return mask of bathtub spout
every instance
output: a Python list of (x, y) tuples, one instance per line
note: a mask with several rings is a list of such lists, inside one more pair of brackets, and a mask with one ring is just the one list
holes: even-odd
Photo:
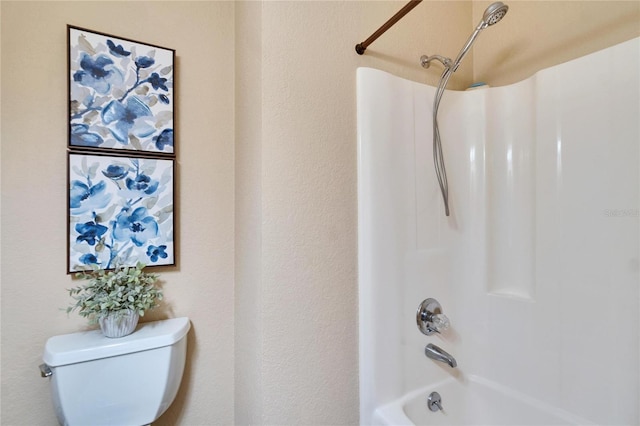
[(425, 355), (429, 358), (437, 361), (446, 363), (453, 368), (457, 367), (457, 363), (454, 357), (439, 347), (430, 343), (425, 346)]

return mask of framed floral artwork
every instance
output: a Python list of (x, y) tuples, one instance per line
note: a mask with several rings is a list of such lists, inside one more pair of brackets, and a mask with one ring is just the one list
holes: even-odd
[(68, 273), (94, 269), (111, 269), (117, 266), (133, 266), (139, 261), (149, 266), (175, 265), (174, 244), (174, 158), (159, 158), (112, 156), (100, 154), (68, 153)]
[(68, 143), (70, 148), (78, 147), (91, 150), (129, 150), (157, 154), (174, 155), (174, 66), (175, 50), (152, 45), (67, 25), (68, 35), (69, 92), (68, 112), (69, 116)]

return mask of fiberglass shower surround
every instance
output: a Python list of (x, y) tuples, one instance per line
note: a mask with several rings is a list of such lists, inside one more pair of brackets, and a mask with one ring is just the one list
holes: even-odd
[[(442, 201), (433, 166), (431, 113), (437, 89), (372, 69), (358, 68), (358, 219), (361, 424), (445, 425), (550, 424), (640, 424), (640, 300), (639, 277), (640, 195), (640, 38), (540, 71), (532, 77), (512, 85), (465, 92), (446, 91), (438, 114), (450, 186), (451, 217), (442, 216)], [(425, 337), (416, 326), (416, 308), (426, 298), (438, 299), (451, 324), (448, 330)], [(425, 356), (427, 344), (433, 344), (455, 357), (456, 368)], [(427, 402), (431, 392), (439, 392), (444, 411), (430, 412)], [(615, 355), (612, 360), (602, 356), (602, 349)]]
[[(455, 73), (481, 31), (501, 21), (510, 8), (502, 2), (494, 2), (487, 7), (481, 20), (459, 53), (454, 60), (444, 56), (436, 54), (430, 56), (424, 55), (420, 58), (421, 65), (426, 69), (430, 67), (432, 61), (439, 61), (444, 67), (433, 102), (432, 118), (433, 124), (433, 149), (434, 167), (444, 206), (446, 216), (450, 216), (448, 182), (437, 116), (441, 100), (449, 80), (453, 73)], [(363, 42), (356, 45), (355, 49), (358, 54), (363, 55), (367, 47), (420, 3), (423, 0), (411, 0), (400, 10), (367, 39)]]

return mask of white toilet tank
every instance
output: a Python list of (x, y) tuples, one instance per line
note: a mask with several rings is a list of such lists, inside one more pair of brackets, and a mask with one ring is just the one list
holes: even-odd
[(56, 413), (61, 424), (72, 426), (108, 426), (139, 426), (152, 423), (168, 408), (175, 398), (182, 378), (186, 356), (186, 337), (191, 322), (185, 317), (145, 323), (140, 324), (135, 332), (127, 336), (115, 339), (104, 337), (99, 330), (88, 331), (51, 337), (46, 344), (43, 359), (51, 370), (51, 389)]

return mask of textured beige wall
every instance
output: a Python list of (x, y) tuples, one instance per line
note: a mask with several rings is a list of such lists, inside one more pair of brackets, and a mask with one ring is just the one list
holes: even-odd
[[(355, 70), (359, 65), (380, 68), (419, 81), (435, 83), (442, 69), (423, 70), (418, 63), (421, 54), (454, 52), (465, 42), (471, 10), (469, 2), (424, 2), (359, 57), (353, 46), (367, 37), (401, 7), (405, 2), (287, 2), (244, 3), (236, 6), (236, 82), (237, 86), (236, 205), (236, 424), (358, 424), (358, 371), (356, 205), (356, 101)], [(471, 79), (472, 63), (466, 64), (453, 84), (463, 88)], [(440, 22), (443, 26), (425, 25), (424, 22)]]
[[(175, 48), (178, 52), (179, 198), (180, 267), (163, 269), (171, 316), (189, 315), (195, 326), (189, 337), (189, 364), (178, 400), (158, 424), (195, 425), (228, 424), (352, 424), (358, 422), (355, 71), (359, 65), (380, 68), (417, 81), (435, 84), (442, 68), (421, 69), (417, 60), (422, 53), (455, 56), (482, 14), (487, 3), (425, 1), (371, 46), (363, 57), (352, 50), (406, 2), (323, 2), (9, 2), (1, 2), (2, 177), (2, 425), (54, 424), (48, 389), (37, 370), (46, 337), (82, 329), (84, 322), (57, 310), (69, 301), (64, 290), (73, 283), (63, 272), (65, 263), (66, 131), (66, 23), (70, 23)], [(506, 84), (570, 57), (547, 57), (550, 46), (576, 57), (615, 43), (596, 30), (620, 22), (628, 39), (630, 27), (638, 28), (637, 8), (629, 2), (608, 9), (609, 2), (570, 2), (541, 38), (539, 29), (554, 2), (526, 2), (526, 14), (514, 1), (504, 22), (482, 34), (449, 86), (461, 90), (474, 79), (487, 79), (492, 85)], [(582, 19), (571, 19), (577, 8)]]
[[(504, 20), (485, 30), (474, 47), (474, 81), (484, 81), (493, 86), (511, 84), (529, 77), (539, 70), (577, 58), (636, 37), (640, 36), (640, 2), (635, 0), (628, 1), (504, 1), (511, 6)], [(492, 1), (473, 1), (473, 25), (477, 25), (485, 9)]]
[(235, 383), (234, 416), (236, 424), (262, 424), (262, 352), (263, 330), (261, 229), (262, 221), (261, 175), (262, 135), (262, 2), (236, 2), (235, 24), (236, 38), (236, 93), (235, 186), (236, 197), (235, 260)]
[(233, 248), (234, 115), (233, 70), (234, 56), (233, 3), (213, 2), (1, 2), (2, 13), (2, 135), (2, 407), (2, 425), (51, 425), (56, 424), (47, 382), (39, 377), (38, 366), (47, 337), (81, 330), (86, 322), (59, 310), (70, 302), (65, 290), (74, 283), (65, 273), (67, 175), (66, 171), (66, 24), (81, 26), (177, 49), (177, 79), (178, 179), (177, 183), (179, 267), (161, 269), (168, 306), (155, 316), (190, 316), (193, 328), (188, 341), (188, 366), (177, 401), (157, 424), (211, 425), (233, 423)]

